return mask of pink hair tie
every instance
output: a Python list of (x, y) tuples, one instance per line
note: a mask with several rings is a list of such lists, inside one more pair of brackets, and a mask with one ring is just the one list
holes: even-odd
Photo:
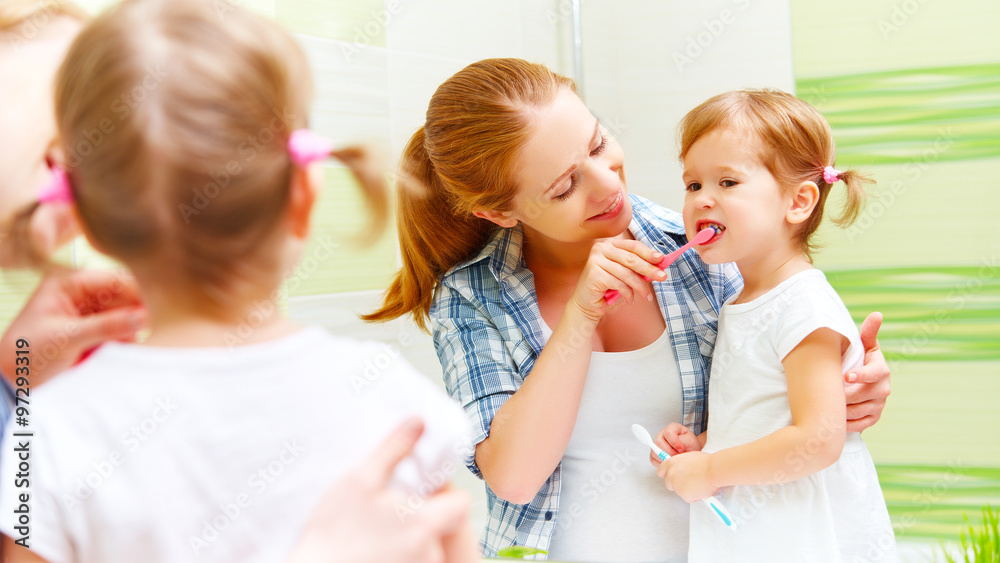
[(38, 203), (72, 203), (74, 200), (67, 174), (62, 168), (56, 166), (51, 169), (52, 175), (49, 181), (40, 190), (37, 197)]
[(328, 157), (333, 149), (332, 142), (328, 139), (317, 135), (308, 129), (298, 129), (291, 133), (288, 142), (288, 150), (292, 163), (298, 167), (304, 167), (314, 162), (322, 160)]
[(840, 174), (842, 173), (831, 166), (827, 166), (824, 168), (823, 175), (824, 181), (829, 184), (832, 184), (840, 180)]

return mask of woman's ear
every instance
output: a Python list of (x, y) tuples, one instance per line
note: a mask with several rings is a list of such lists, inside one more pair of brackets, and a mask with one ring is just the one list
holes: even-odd
[(288, 215), (290, 226), (290, 233), (297, 238), (305, 239), (309, 235), (311, 213), (316, 201), (318, 191), (322, 182), (320, 168), (316, 166), (309, 166), (305, 167), (294, 167), (289, 188), (289, 202)]
[(492, 210), (477, 210), (472, 213), (477, 217), (487, 220), (501, 227), (506, 228), (514, 227), (518, 224), (518, 220), (512, 216), (512, 212), (499, 212)]
[(820, 193), (817, 184), (811, 181), (807, 181), (799, 184), (797, 188), (792, 192), (788, 210), (786, 212), (786, 220), (791, 224), (795, 225), (803, 223), (810, 218), (819, 201)]

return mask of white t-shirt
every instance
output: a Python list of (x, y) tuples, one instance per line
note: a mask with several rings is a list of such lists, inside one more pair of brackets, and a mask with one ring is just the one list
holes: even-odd
[[(20, 494), (30, 493), (30, 548), (52, 563), (77, 562), (282, 561), (289, 553), (316, 504), (331, 485), (373, 451), (406, 416), (417, 413), (425, 422), (425, 431), (412, 456), (399, 465), (393, 481), (408, 495), (409, 505), (400, 507), (401, 517), (420, 508), (422, 498), (450, 480), (468, 446), (468, 426), (463, 410), (388, 346), (333, 337), (321, 328), (311, 327), (270, 342), (233, 348), (160, 348), (118, 343), (107, 343), (81, 365), (32, 392), (30, 429), (10, 425), (0, 460), (0, 531), (14, 539), (22, 537), (14, 519)], [(30, 430), (30, 489), (13, 487), (19, 461), (11, 452), (27, 439), (11, 434)]]
[(649, 450), (634, 438), (630, 425), (638, 423), (654, 434), (671, 422), (681, 420), (682, 391), (679, 373), (667, 329), (655, 342), (639, 350), (614, 353), (593, 352), (574, 429), (561, 463), (562, 469), (559, 513), (549, 550), (549, 559), (570, 561), (617, 562), (684, 562), (687, 556), (689, 505), (673, 492), (668, 491), (649, 461)]
[[(739, 486), (723, 488), (716, 496), (730, 510), (740, 527), (733, 531), (720, 524), (703, 502), (691, 506), (691, 541), (689, 559), (691, 563), (725, 561), (737, 554), (742, 562), (805, 561), (813, 562), (898, 561), (894, 537), (872, 459), (858, 433), (848, 433), (840, 460), (822, 471), (788, 483), (769, 486)], [(850, 346), (843, 356), (842, 371), (861, 366), (864, 352), (859, 334), (844, 304), (820, 270), (811, 269), (792, 276), (762, 296), (747, 303), (723, 305), (710, 378), (708, 438), (704, 451), (713, 452), (751, 442), (792, 424), (786, 376), (781, 361), (807, 336), (819, 328), (829, 328), (849, 338)], [(808, 455), (807, 451), (790, 455)]]

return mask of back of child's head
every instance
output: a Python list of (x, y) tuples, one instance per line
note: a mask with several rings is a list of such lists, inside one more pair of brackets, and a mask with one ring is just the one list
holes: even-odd
[[(162, 278), (210, 307), (223, 307), (235, 296), (242, 281), (273, 274), (281, 267), (284, 239), (279, 228), (287, 213), (293, 169), (286, 143), (292, 131), (306, 126), (311, 96), (311, 79), (305, 54), (289, 34), (269, 20), (233, 6), (195, 0), (127, 0), (94, 20), (73, 43), (56, 81), (56, 113), (73, 195), (81, 222), (97, 248), (134, 269), (154, 269)], [(335, 152), (361, 180), (370, 202), (380, 202), (381, 175), (364, 168), (358, 149)]]
[[(814, 182), (819, 189), (819, 200), (811, 216), (803, 225), (799, 233), (803, 252), (808, 257), (817, 246), (811, 239), (821, 222), (826, 201), (833, 183), (824, 171), (835, 164), (836, 154), (830, 126), (818, 110), (806, 102), (780, 90), (763, 89), (732, 91), (712, 97), (686, 114), (679, 125), (680, 159), (684, 158), (694, 143), (705, 135), (718, 129), (729, 130), (743, 136), (751, 143), (756, 143), (760, 161), (783, 187), (789, 188), (805, 182)], [(842, 226), (848, 226), (855, 220), (864, 203), (864, 184), (872, 181), (855, 170), (839, 171), (837, 179), (845, 183), (847, 191), (844, 212), (833, 221)]]

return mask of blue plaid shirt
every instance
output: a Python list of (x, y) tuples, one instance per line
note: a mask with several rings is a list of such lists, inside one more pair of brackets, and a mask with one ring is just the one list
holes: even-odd
[[(0, 439), (4, 434), (8, 422), (11, 418), (14, 411), (15, 400), (14, 396), (14, 392), (12, 388), (5, 378), (3, 374), (0, 374)], [(0, 482), (0, 488), (3, 488), (6, 484)], [(0, 452), (1, 457), (4, 452)]]
[[(522, 254), (522, 231), (518, 227), (500, 230), (476, 257), (449, 270), (438, 283), (429, 318), (448, 393), (462, 404), (470, 419), (475, 445), (487, 438), (494, 415), (507, 399), (524, 383), (546, 341), (531, 272), (526, 268)], [(669, 333), (683, 388), (683, 423), (699, 434), (706, 423), (708, 381), (720, 307), (742, 287), (742, 280), (734, 264), (706, 265), (695, 252), (687, 252), (675, 262), (666, 281), (653, 284)], [(558, 514), (561, 479), (561, 463), (529, 504), (517, 505), (498, 498), (487, 485), (489, 517), (482, 541), (484, 556), (494, 556), (501, 547), (517, 545), (548, 549)], [(631, 194), (633, 213), (630, 231), (637, 240), (665, 254), (686, 243), (681, 215)], [(471, 450), (466, 457), (468, 468), (477, 476), (482, 478)]]
[(0, 436), (4, 436), (3, 432), (9, 419), (14, 411), (14, 404), (15, 402), (13, 389), (2, 374), (0, 374)]

